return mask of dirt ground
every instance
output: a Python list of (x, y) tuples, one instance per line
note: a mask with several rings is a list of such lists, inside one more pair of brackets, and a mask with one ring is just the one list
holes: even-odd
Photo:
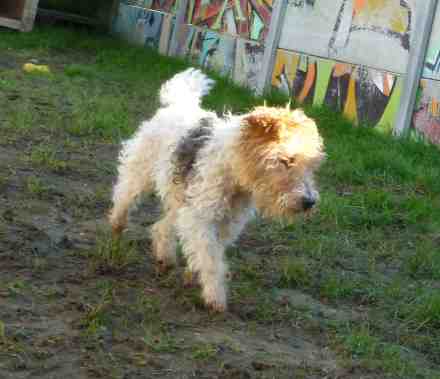
[[(277, 273), (266, 274), (266, 283), (256, 292), (250, 289), (248, 296), (241, 280), (258, 274), (245, 270), (248, 265), (263, 269), (267, 261), (267, 252), (277, 248), (257, 236), (254, 225), (244, 234), (237, 247), (228, 252), (233, 274), (229, 311), (223, 315), (210, 314), (201, 304), (197, 289), (182, 288), (183, 265), (163, 276), (157, 275), (151, 256), (148, 229), (161, 212), (154, 198), (144, 200), (134, 214), (120, 250), (129, 256), (108, 258), (110, 249), (106, 217), (119, 147), (116, 143), (73, 135), (60, 128), (37, 127), (21, 128), (4, 127), (0, 136), (0, 379), (39, 378), (43, 379), (112, 378), (128, 379), (147, 378), (383, 378), (381, 370), (367, 370), (343, 359), (331, 332), (324, 325), (362, 319), (362, 307), (341, 304), (334, 307), (296, 289), (278, 289), (273, 284)], [(25, 101), (45, 119), (50, 119), (62, 107), (70, 108), (61, 90), (47, 101), (17, 84), (1, 92), (0, 106), (8, 106), (9, 113), (0, 117), (0, 127), (13, 117), (13, 109)], [(19, 81), (22, 76), (21, 67), (31, 56), (11, 51), (0, 57), (0, 69), (16, 72), (11, 77)], [(61, 52), (43, 60), (60, 71), (70, 59)], [(51, 82), (35, 75), (31, 82), (42, 94), (50, 90)], [(234, 280), (242, 286), (234, 288)]]

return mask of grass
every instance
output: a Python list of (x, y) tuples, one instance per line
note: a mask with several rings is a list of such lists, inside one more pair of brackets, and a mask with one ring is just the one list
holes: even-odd
[(111, 322), (109, 311), (114, 301), (114, 289), (112, 283), (105, 283), (103, 288), (100, 289), (100, 298), (97, 304), (85, 304), (86, 312), (82, 321), (81, 319), (81, 325), (84, 330), (83, 336), (91, 339), (98, 338), (101, 334), (107, 330)]
[[(238, 246), (228, 252), (233, 276), (231, 284), (231, 324), (237, 318), (244, 321), (250, 330), (281, 328), (286, 332), (301, 329), (313, 340), (329, 339), (331, 348), (346, 366), (378, 373), (378, 377), (439, 379), (440, 375), (440, 153), (437, 147), (410, 140), (397, 140), (375, 129), (357, 128), (338, 114), (326, 108), (306, 107), (306, 113), (315, 118), (325, 141), (328, 158), (319, 175), (322, 201), (319, 212), (307, 221), (300, 219), (294, 224), (286, 225), (260, 220), (251, 225)], [(6, 96), (0, 96), (0, 125), (13, 143), (15, 133), (35, 139), (28, 159), (32, 165), (60, 174), (69, 175), (80, 167), (51, 140), (61, 135), (68, 150), (77, 150), (78, 154), (96, 147), (114, 145), (133, 133), (140, 120), (150, 117), (158, 106), (157, 91), (163, 81), (186, 67), (186, 63), (159, 55), (148, 50), (128, 46), (113, 39), (77, 30), (38, 28), (34, 33), (22, 34), (1, 31), (0, 50), (18, 57), (21, 65), (33, 56), (50, 63), (52, 75), (27, 75), (19, 71), (0, 70), (0, 89)], [(178, 354), (182, 347), (167, 326), (156, 324), (159, 317), (169, 317), (164, 310), (168, 305), (151, 296), (136, 306), (136, 312), (141, 313), (142, 339), (149, 352), (156, 354)], [(117, 243), (101, 231), (89, 255), (92, 271), (106, 275), (121, 273), (138, 260), (138, 246), (124, 239)], [(224, 109), (242, 112), (263, 101), (246, 91), (219, 77), (213, 92), (204, 101), (204, 105), (221, 113)], [(278, 300), (274, 294), (280, 288), (304, 292), (329, 309), (344, 313), (347, 319), (306, 312)], [(87, 308), (83, 325), (89, 335), (94, 335), (111, 323), (112, 291), (103, 290), (102, 300)], [(189, 312), (201, 312), (199, 292), (177, 288), (171, 301)], [(71, 204), (86, 210), (107, 204), (109, 195), (104, 186), (98, 187), (92, 198), (71, 198)], [(217, 355), (216, 343), (208, 342), (190, 347), (190, 356), (197, 361), (209, 361)], [(30, 176), (24, 186), (27, 193), (36, 197), (48, 196), (48, 185), (36, 176)], [(174, 291), (177, 275), (171, 274), (158, 280), (161, 291)], [(269, 104), (283, 104), (287, 100), (279, 94), (269, 94)], [(109, 177), (114, 175), (114, 167), (108, 162), (98, 162)], [(51, 64), (50, 58), (61, 54), (70, 58)], [(16, 285), (9, 289), (17, 296), (23, 290)], [(48, 140), (41, 141), (39, 134), (49, 136)]]
[(113, 239), (109, 233), (100, 230), (97, 234), (96, 242), (94, 248), (88, 252), (90, 259), (90, 267), (92, 271), (107, 272), (117, 272), (138, 261), (138, 255), (137, 251), (132, 243), (124, 239)]
[(40, 145), (32, 150), (28, 159), (29, 162), (36, 165), (46, 167), (51, 170), (55, 172), (62, 172), (66, 170), (68, 166), (66, 162), (57, 158), (57, 152), (48, 145)]
[(207, 360), (212, 359), (216, 356), (218, 351), (217, 347), (212, 345), (213, 344), (206, 343), (208, 344), (201, 344), (194, 347), (193, 346), (192, 358), (198, 360)]
[(378, 338), (371, 334), (368, 328), (363, 328), (351, 331), (348, 335), (343, 338), (343, 347), (348, 359), (357, 360), (365, 368), (369, 370), (377, 370), (383, 369), (386, 373), (387, 377), (413, 377), (417, 376), (419, 371), (413, 362), (407, 358), (404, 349), (396, 345), (381, 342)]
[(44, 181), (35, 176), (31, 176), (27, 179), (26, 184), (26, 189), (28, 193), (32, 196), (37, 197), (42, 197), (49, 192), (49, 188), (45, 185)]
[(6, 328), (4, 322), (0, 320), (0, 343), (6, 343)]
[(283, 261), (281, 261), (280, 269), (281, 273), (281, 278), (279, 284), (280, 287), (291, 287), (304, 286), (310, 283), (309, 270), (306, 263), (303, 259), (297, 259), (288, 257)]

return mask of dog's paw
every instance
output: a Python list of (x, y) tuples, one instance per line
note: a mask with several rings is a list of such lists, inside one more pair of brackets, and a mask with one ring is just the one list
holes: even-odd
[(189, 270), (185, 270), (184, 274), (183, 275), (183, 284), (184, 288), (192, 288), (197, 287), (198, 283), (198, 277), (197, 273), (195, 273)]
[(220, 286), (218, 287), (212, 287), (204, 288), (203, 294), (203, 298), (207, 308), (214, 312), (218, 313), (225, 312), (227, 308), (227, 304), (226, 293), (225, 288)]
[(206, 302), (206, 306), (211, 312), (216, 313), (222, 313), (226, 312), (227, 308), (226, 302), (221, 302), (214, 301), (210, 302)]
[(121, 235), (125, 228), (125, 225), (115, 224), (113, 225), (112, 226), (112, 238), (117, 240), (118, 239), (122, 236)]
[(165, 274), (170, 270), (171, 270), (174, 265), (174, 264), (164, 259), (156, 259), (156, 270), (159, 275), (164, 274)]

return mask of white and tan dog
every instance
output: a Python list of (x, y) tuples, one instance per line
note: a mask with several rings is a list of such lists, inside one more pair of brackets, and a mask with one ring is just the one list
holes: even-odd
[(153, 226), (153, 246), (155, 257), (162, 270), (176, 263), (176, 245), (179, 238), (187, 261), (189, 272), (198, 274), (205, 303), (214, 310), (225, 311), (227, 302), (226, 279), (227, 267), (224, 258), (225, 248), (236, 240), (245, 225), (254, 215), (256, 210), (264, 216), (284, 218), (291, 218), (296, 214), (312, 210), (319, 197), (314, 182), (314, 173), (324, 157), (322, 140), (314, 122), (300, 110), (291, 111), (284, 108), (258, 107), (247, 114), (219, 116), (200, 107), (201, 98), (209, 92), (214, 83), (199, 70), (189, 69), (176, 75), (163, 85), (160, 92), (161, 107), (152, 119), (143, 123), (133, 138), (124, 143), (119, 159), (118, 178), (113, 195), (113, 206), (109, 217), (114, 236), (118, 236), (126, 226), (130, 206), (141, 193), (155, 192), (159, 194), (163, 207), (163, 218)]

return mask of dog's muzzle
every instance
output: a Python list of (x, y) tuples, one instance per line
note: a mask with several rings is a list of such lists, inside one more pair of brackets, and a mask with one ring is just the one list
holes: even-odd
[(304, 211), (307, 211), (311, 209), (316, 203), (316, 199), (311, 197), (303, 197), (302, 200), (302, 206)]

